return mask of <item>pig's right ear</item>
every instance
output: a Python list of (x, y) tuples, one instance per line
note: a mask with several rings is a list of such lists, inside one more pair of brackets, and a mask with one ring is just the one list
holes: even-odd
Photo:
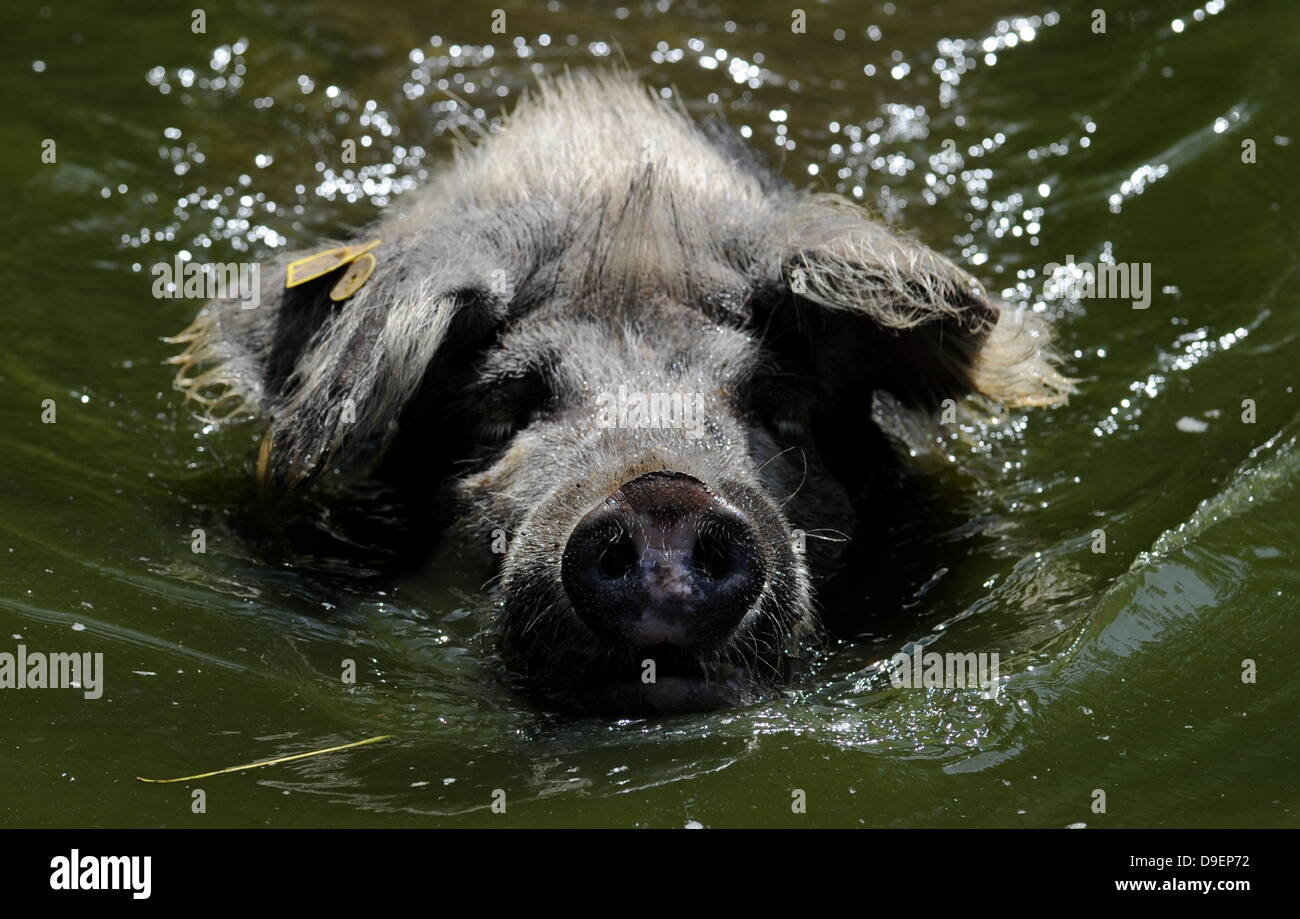
[(813, 196), (783, 215), (774, 246), (779, 255), (769, 273), (783, 296), (780, 310), (808, 348), (817, 377), (851, 401), (875, 389), (887, 391), (909, 406), (936, 411), (943, 400), (978, 392), (1008, 405), (1048, 405), (1063, 402), (1073, 383), (1057, 372), (1047, 327), (1029, 314), (1008, 310), (986, 295), (973, 278), (942, 255), (875, 222), (860, 208), (837, 196)]
[(500, 320), (509, 301), (511, 284), (503, 259), (469, 227), (440, 233), (409, 233), (376, 246), (373, 271), (358, 288), (351, 288), (369, 266), (358, 256), (304, 282), (322, 263), (305, 262), (302, 252), (260, 267), (260, 300), (216, 300), (205, 305), (189, 327), (171, 340), (186, 346), (171, 362), (179, 365), (175, 385), (213, 421), (243, 415), (270, 419), (257, 458), (257, 478), (268, 493), (287, 493), (315, 479), (333, 459), (345, 459), (351, 449), (387, 432), (418, 387), (452, 326), (490, 325)]

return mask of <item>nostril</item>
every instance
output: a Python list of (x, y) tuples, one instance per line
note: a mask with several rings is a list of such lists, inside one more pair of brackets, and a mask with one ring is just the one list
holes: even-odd
[(623, 578), (637, 566), (638, 551), (631, 537), (622, 527), (618, 527), (601, 552), (597, 565), (600, 574), (611, 581)]
[(703, 581), (719, 586), (735, 578), (741, 578), (756, 573), (757, 555), (752, 527), (744, 517), (733, 510), (719, 508), (704, 516), (699, 525), (694, 550), (692, 568)]
[(726, 539), (725, 534), (706, 531), (700, 533), (697, 538), (692, 564), (693, 569), (703, 578), (712, 581), (722, 581), (735, 571), (738, 562), (736, 547)]

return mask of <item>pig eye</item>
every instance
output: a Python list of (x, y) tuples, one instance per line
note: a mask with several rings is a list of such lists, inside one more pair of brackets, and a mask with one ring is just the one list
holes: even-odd
[(781, 437), (792, 440), (802, 440), (806, 437), (807, 431), (805, 424), (797, 418), (779, 416), (772, 419), (772, 426)]
[(476, 416), (479, 437), (486, 445), (498, 445), (546, 415), (550, 406), (550, 394), (543, 376), (537, 372), (519, 376), (500, 379), (485, 387), (481, 399), (472, 409)]
[(770, 374), (755, 379), (749, 392), (749, 399), (757, 420), (780, 439), (789, 443), (805, 443), (809, 437), (809, 422), (814, 396), (800, 381), (789, 374)]
[(483, 440), (496, 443), (509, 437), (514, 431), (514, 425), (507, 421), (484, 421), (480, 426), (479, 430)]

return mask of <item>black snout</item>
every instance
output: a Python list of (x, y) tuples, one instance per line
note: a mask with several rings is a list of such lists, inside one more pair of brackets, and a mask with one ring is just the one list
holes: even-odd
[(745, 515), (718, 497), (697, 479), (679, 473), (648, 473), (625, 484), (582, 518), (568, 539), (562, 559), (562, 583), (578, 616), (601, 638), (616, 645), (646, 648), (663, 645), (700, 650), (722, 643), (733, 633), (757, 599), (767, 578), (753, 526)]

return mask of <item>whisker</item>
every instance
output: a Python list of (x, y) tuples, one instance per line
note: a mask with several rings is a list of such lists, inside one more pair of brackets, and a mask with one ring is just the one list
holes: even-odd
[(803, 471), (801, 480), (799, 484), (792, 493), (778, 504), (779, 507), (783, 507), (797, 495), (807, 481), (808, 475), (807, 453), (800, 448), (800, 452), (803, 460)]
[(793, 445), (778, 452), (771, 457), (757, 468), (755, 472), (761, 472), (769, 464), (789, 452), (796, 449), (800, 449), (797, 445)]

